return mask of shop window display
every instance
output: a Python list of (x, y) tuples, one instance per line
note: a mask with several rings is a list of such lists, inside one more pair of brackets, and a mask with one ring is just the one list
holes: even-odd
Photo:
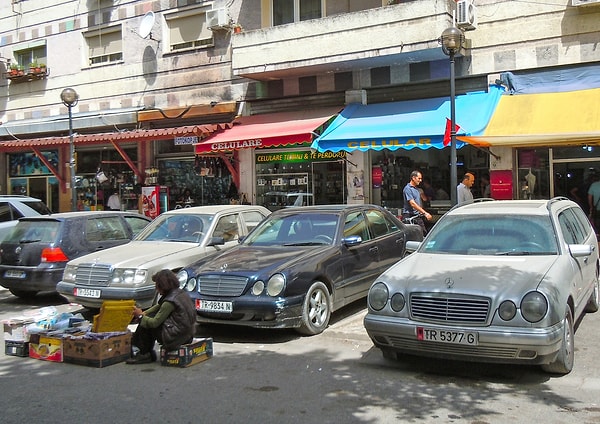
[(232, 184), (232, 177), (221, 157), (199, 156), (194, 159), (158, 159), (158, 184), (169, 187), (169, 200), (170, 208), (192, 206), (227, 204), (230, 200), (230, 192)]

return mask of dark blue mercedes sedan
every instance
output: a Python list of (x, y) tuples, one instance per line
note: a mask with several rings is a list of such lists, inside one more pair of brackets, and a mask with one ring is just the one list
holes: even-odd
[(181, 285), (194, 299), (200, 323), (216, 323), (268, 328), (294, 328), (302, 334), (313, 335), (322, 332), (328, 325), (332, 312), (367, 295), (368, 289), (378, 275), (404, 256), (406, 241), (418, 241), (422, 239), (420, 226), (406, 225), (385, 209), (374, 205), (331, 205), (280, 209), (273, 213), (235, 247), (203, 259), (181, 270), (178, 274)]

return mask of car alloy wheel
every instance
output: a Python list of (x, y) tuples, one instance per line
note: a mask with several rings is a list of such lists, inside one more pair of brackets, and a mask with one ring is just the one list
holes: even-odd
[(317, 281), (311, 286), (306, 295), (304, 300), (302, 312), (302, 323), (297, 332), (307, 335), (315, 335), (321, 333), (327, 326), (329, 322), (331, 314), (331, 300), (329, 292), (326, 286), (321, 282)]
[(562, 375), (567, 374), (572, 370), (574, 363), (574, 327), (572, 313), (570, 307), (567, 307), (563, 321), (563, 336), (561, 346), (554, 362), (542, 365), (542, 368), (545, 372)]

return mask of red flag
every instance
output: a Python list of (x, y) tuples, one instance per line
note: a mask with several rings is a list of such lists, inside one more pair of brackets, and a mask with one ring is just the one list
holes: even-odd
[[(450, 144), (451, 140), (451, 120), (447, 118), (446, 119), (446, 127), (443, 140), (443, 144), (444, 146), (448, 146)], [(459, 131), (460, 127), (459, 125), (455, 123), (455, 133)]]

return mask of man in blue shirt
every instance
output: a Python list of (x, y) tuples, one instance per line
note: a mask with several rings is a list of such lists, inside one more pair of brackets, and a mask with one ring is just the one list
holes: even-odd
[[(432, 219), (432, 215), (430, 214), (423, 208), (421, 194), (418, 188), (422, 180), (422, 173), (416, 170), (411, 172), (410, 176), (410, 180), (406, 185), (403, 190), (404, 203), (403, 214), (403, 218), (408, 218), (422, 214), (428, 221)], [(414, 220), (414, 223), (420, 225), (424, 235), (426, 231), (425, 226), (423, 221), (420, 217)]]

